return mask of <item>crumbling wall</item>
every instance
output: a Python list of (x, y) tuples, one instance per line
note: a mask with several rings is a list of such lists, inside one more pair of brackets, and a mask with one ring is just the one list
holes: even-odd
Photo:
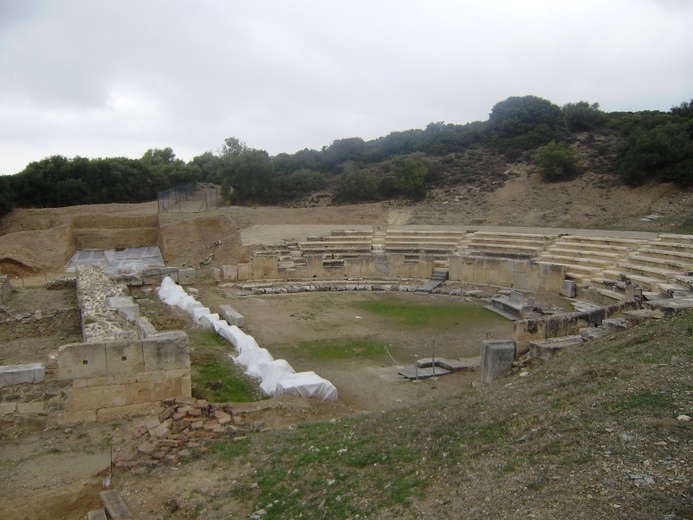
[(588, 311), (553, 315), (530, 319), (519, 320), (515, 322), (513, 334), (517, 349), (517, 355), (525, 354), (529, 349), (530, 342), (534, 341), (579, 334), (581, 328), (600, 326), (603, 320), (620, 314), (625, 311), (637, 309), (639, 304), (635, 301), (627, 301)]
[(81, 321), (79, 309), (57, 309), (56, 310), (44, 311), (38, 310), (31, 314), (27, 314), (11, 317), (4, 320), (0, 321), (0, 343), (26, 338), (42, 336), (52, 336), (58, 331), (70, 334), (78, 334), (81, 329)]

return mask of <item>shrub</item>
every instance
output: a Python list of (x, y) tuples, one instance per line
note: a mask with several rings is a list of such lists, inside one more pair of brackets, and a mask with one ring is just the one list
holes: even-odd
[(574, 150), (565, 144), (553, 141), (545, 146), (538, 148), (536, 156), (536, 162), (542, 177), (545, 182), (558, 182), (572, 179), (581, 173), (582, 169), (578, 155)]

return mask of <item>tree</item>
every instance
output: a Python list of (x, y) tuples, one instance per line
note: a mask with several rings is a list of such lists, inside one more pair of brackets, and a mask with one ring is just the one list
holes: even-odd
[(409, 197), (416, 199), (422, 199), (426, 197), (426, 190), (425, 181), (429, 170), (421, 158), (417, 158), (401, 156), (396, 156), (392, 158), (390, 170), (394, 178), (394, 185), (397, 190)]
[(355, 201), (378, 200), (378, 180), (374, 173), (370, 170), (357, 168), (354, 163), (348, 162), (343, 167), (342, 174), (336, 179), (335, 194), (338, 200), (350, 202)]
[(546, 182), (555, 182), (569, 180), (579, 175), (582, 171), (579, 158), (576, 152), (571, 148), (565, 144), (553, 141), (548, 144), (537, 149), (536, 157), (536, 161), (543, 180)]
[(563, 106), (562, 110), (565, 116), (568, 129), (572, 132), (585, 132), (597, 130), (605, 125), (606, 121), (606, 116), (600, 109), (598, 103), (589, 104), (586, 100), (575, 103), (569, 103)]
[(262, 204), (271, 202), (274, 192), (275, 185), (274, 166), (265, 150), (246, 149), (224, 165), (222, 174), (224, 177), (222, 185), (222, 193), (225, 198), (233, 203), (248, 204)]
[(279, 193), (281, 198), (285, 200), (290, 200), (297, 199), (314, 192), (324, 189), (327, 185), (326, 181), (322, 173), (313, 170), (301, 169), (278, 179)]
[(567, 130), (565, 116), (559, 107), (547, 100), (534, 96), (525, 96), (521, 97), (511, 97), (494, 105), (489, 118), (491, 138), (492, 142), (498, 146), (507, 147), (515, 147), (523, 149), (529, 149), (546, 144), (553, 140), (559, 140), (563, 138)]
[(13, 192), (10, 180), (10, 178), (6, 176), (0, 176), (0, 217), (4, 216), (5, 214), (9, 213), (12, 208), (13, 202)]

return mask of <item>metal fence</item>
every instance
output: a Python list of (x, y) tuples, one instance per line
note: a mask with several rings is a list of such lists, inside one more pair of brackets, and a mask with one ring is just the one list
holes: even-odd
[(215, 209), (221, 205), (221, 198), (220, 187), (214, 184), (190, 182), (184, 185), (180, 185), (157, 193), (158, 213), (170, 213), (174, 212), (183, 213), (196, 213), (209, 211)]

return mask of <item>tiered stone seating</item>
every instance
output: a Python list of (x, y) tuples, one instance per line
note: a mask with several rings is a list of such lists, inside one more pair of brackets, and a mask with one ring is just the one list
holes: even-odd
[[(625, 239), (612, 237), (596, 237), (569, 235), (563, 235), (540, 256), (543, 261), (566, 266), (566, 278), (587, 286), (604, 271), (616, 265), (619, 260), (623, 259), (631, 252), (642, 244), (644, 240)], [(606, 284), (600, 283), (600, 287), (610, 290), (611, 282)], [(616, 277), (615, 282), (621, 279)]]
[(458, 249), (458, 254), (484, 255), (503, 256), (523, 258), (531, 258), (537, 256), (557, 238), (553, 235), (506, 232), (478, 231), (469, 235)]
[(466, 234), (466, 231), (446, 230), (429, 230), (415, 229), (411, 230), (401, 229), (388, 229), (385, 234), (385, 239), (383, 251), (387, 253), (399, 253), (405, 255), (405, 261), (417, 262), (421, 253), (434, 258), (437, 275), (447, 277), (447, 270), (449, 266), (449, 258), (455, 251)]
[(688, 276), (693, 272), (693, 235), (676, 235), (664, 234), (655, 239), (643, 244), (635, 251), (628, 254), (626, 258), (617, 262), (615, 268), (604, 272), (605, 277), (616, 278), (625, 278), (637, 284), (645, 291), (648, 298), (665, 297), (679, 290), (687, 290), (684, 284), (677, 283), (677, 278)]
[(338, 231), (333, 231), (330, 236), (318, 237), (309, 237), (307, 241), (298, 242), (298, 246), (303, 254), (328, 254), (338, 258), (347, 258), (369, 253), (372, 251), (373, 234), (372, 230), (342, 230)]

